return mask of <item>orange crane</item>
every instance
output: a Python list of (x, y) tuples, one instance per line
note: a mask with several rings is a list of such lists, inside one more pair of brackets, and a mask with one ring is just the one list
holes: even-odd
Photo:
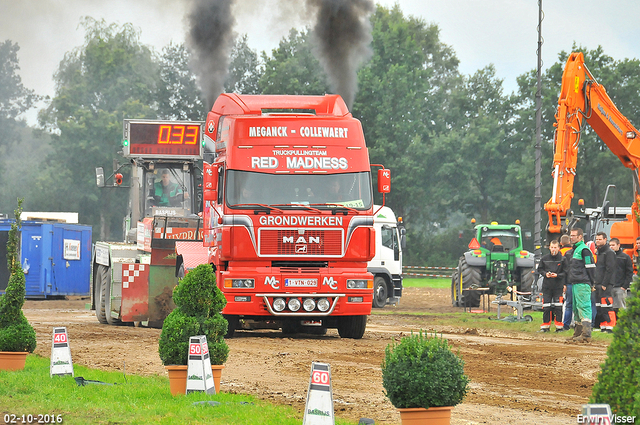
[(617, 237), (623, 246), (629, 247), (634, 245), (636, 237), (640, 236), (640, 227), (636, 217), (640, 217), (638, 205), (638, 168), (640, 168), (640, 133), (617, 108), (602, 85), (598, 83), (586, 66), (583, 54), (575, 51), (569, 56), (564, 70), (556, 117), (556, 126), (553, 169), (553, 189), (551, 199), (543, 206), (549, 215), (548, 234), (548, 241), (568, 231), (572, 222), (571, 201), (574, 196), (573, 189), (580, 137), (585, 124), (589, 124), (608, 147), (620, 160), (624, 166), (634, 171), (635, 201), (626, 219), (613, 223), (610, 232), (610, 237)]

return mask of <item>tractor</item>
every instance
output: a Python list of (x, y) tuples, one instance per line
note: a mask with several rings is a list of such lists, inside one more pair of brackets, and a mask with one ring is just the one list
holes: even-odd
[(493, 294), (506, 294), (509, 289), (515, 286), (519, 292), (530, 292), (534, 281), (534, 254), (523, 249), (521, 229), (517, 220), (514, 225), (493, 223), (489, 224), (479, 224), (474, 227), (474, 237), (468, 245), (469, 249), (459, 260), (456, 270), (452, 273), (451, 296), (453, 306), (479, 307), (481, 292), (477, 288), (487, 288), (483, 291)]

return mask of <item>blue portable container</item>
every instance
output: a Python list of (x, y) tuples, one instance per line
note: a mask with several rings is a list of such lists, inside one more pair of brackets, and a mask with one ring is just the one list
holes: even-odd
[[(87, 296), (90, 292), (90, 285), (92, 230), (90, 226), (76, 224), (28, 221), (22, 221), (20, 260), (25, 273), (27, 298), (45, 298), (72, 295)], [(6, 243), (12, 220), (0, 220), (0, 261), (4, 260), (0, 265), (0, 293), (5, 292), (8, 281), (8, 274), (6, 262)]]

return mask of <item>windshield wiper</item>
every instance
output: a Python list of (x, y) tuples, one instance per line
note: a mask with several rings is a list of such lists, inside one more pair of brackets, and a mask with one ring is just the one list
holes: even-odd
[(301, 208), (315, 212), (321, 214), (322, 212), (321, 210), (308, 206), (311, 204), (302, 203), (298, 203), (292, 204), (294, 203), (290, 203), (288, 204), (274, 204), (274, 206), (283, 206), (295, 208)]
[[(343, 205), (335, 203), (315, 203), (309, 205), (323, 206), (328, 207), (332, 210), (332, 214), (335, 215), (339, 212), (343, 212), (345, 215), (349, 212), (352, 212), (358, 215), (359, 211), (353, 208)], [(340, 211), (340, 210), (344, 210), (345, 211)]]
[(257, 211), (259, 207), (259, 209), (269, 212), (273, 210), (273, 211), (277, 211), (280, 213), (284, 213), (284, 211), (280, 209), (273, 206), (263, 204), (249, 203), (247, 204), (234, 204), (229, 206), (232, 207), (250, 207), (246, 209), (253, 209)]

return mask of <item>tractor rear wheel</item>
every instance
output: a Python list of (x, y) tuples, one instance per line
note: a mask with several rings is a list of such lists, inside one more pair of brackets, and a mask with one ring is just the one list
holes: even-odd
[(453, 307), (457, 307), (461, 306), (459, 298), (461, 292), (458, 287), (459, 285), (459, 273), (457, 268), (452, 274), (451, 281), (451, 297), (452, 305)]
[(519, 292), (530, 292), (532, 289), (533, 283), (535, 279), (535, 276), (533, 272), (533, 268), (526, 268), (522, 269), (521, 268), (520, 285)]
[(104, 305), (104, 313), (106, 321), (109, 325), (119, 325), (123, 323), (119, 319), (112, 317), (111, 312), (111, 272), (110, 267), (100, 265), (98, 273), (100, 274), (100, 278), (102, 287), (101, 294), (102, 292), (102, 302)]
[(103, 271), (106, 267), (102, 265), (98, 265), (96, 273), (96, 278), (94, 284), (94, 291), (96, 303), (96, 316), (100, 324), (108, 324), (106, 317), (105, 310), (105, 296), (104, 291), (106, 290), (105, 285), (102, 279)]
[(480, 304), (480, 291), (464, 291), (470, 289), (476, 289), (482, 286), (482, 273), (480, 268), (478, 267), (469, 266), (464, 257), (461, 257), (458, 268), (459, 269), (461, 284), (461, 288), (459, 300), (459, 306), (474, 307), (478, 307)]

